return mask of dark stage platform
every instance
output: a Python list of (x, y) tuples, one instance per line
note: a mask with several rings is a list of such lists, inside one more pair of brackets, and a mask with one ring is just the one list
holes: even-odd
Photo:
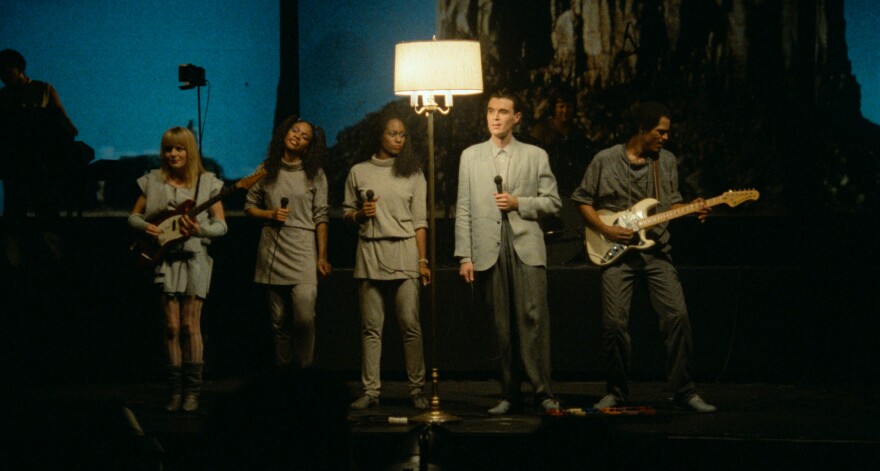
[[(412, 422), (402, 425), (389, 425), (389, 417), (410, 417), (419, 413), (410, 407), (405, 382), (385, 382), (379, 407), (339, 416), (329, 410), (313, 415), (284, 417), (300, 429), (287, 462), (268, 462), (260, 442), (282, 432), (277, 428), (253, 429), (253, 423), (272, 424), (274, 417), (255, 418), (236, 430), (237, 446), (217, 446), (216, 418), (230, 415), (230, 404), (240, 407), (231, 416), (267, 413), (265, 405), (232, 401), (245, 381), (229, 379), (209, 382), (203, 394), (202, 408), (196, 413), (167, 413), (162, 409), (166, 396), (162, 384), (84, 384), (31, 389), (11, 402), (10, 420), (3, 420), (7, 469), (157, 469), (160, 462), (165, 470), (236, 468), (241, 461), (242, 443), (250, 447), (249, 470), (273, 463), (281, 469), (295, 469), (296, 462), (304, 463), (306, 454), (334, 453), (320, 461), (333, 470), (342, 457), (357, 470), (392, 470), (419, 469), (420, 462), (430, 469), (468, 470), (565, 469), (876, 469), (880, 464), (880, 406), (870, 398), (840, 389), (805, 386), (758, 384), (698, 384), (701, 394), (720, 408), (718, 413), (698, 415), (673, 408), (661, 383), (647, 382), (632, 384), (633, 401), (629, 406), (652, 406), (657, 415), (608, 415), (592, 412), (583, 417), (549, 417), (532, 411), (503, 417), (491, 417), (484, 411), (496, 403), (497, 384), (490, 381), (441, 381), (442, 410), (460, 417), (460, 421), (428, 426)], [(603, 385), (595, 382), (555, 382), (555, 386), (565, 408), (587, 408), (603, 394)], [(340, 421), (347, 430), (333, 431), (315, 421)], [(347, 383), (352, 398), (359, 390), (357, 382)], [(282, 416), (290, 412), (281, 406), (273, 412)]]
[[(655, 407), (654, 417), (542, 417), (533, 413), (498, 419), (484, 413), (496, 401), (494, 346), (490, 327), (450, 259), (451, 220), (440, 224), (437, 337), (433, 337), (429, 315), (422, 315), (427, 364), (440, 368), (443, 408), (464, 420), (430, 428), (388, 424), (388, 416), (412, 416), (404, 386), (400, 332), (394, 320), (386, 321), (382, 370), (386, 383), (381, 407), (348, 417), (347, 403), (357, 391), (360, 351), (357, 291), (350, 266), (357, 237), (353, 230), (332, 219), (330, 259), (336, 272), (318, 285), (316, 366), (333, 380), (349, 382), (338, 390), (299, 389), (292, 409), (311, 418), (307, 426), (294, 427), (270, 406), (252, 414), (252, 407), (265, 401), (243, 401), (237, 387), (273, 366), (272, 342), (262, 290), (252, 282), (258, 225), (241, 217), (229, 218), (230, 233), (211, 246), (216, 268), (203, 317), (207, 384), (201, 412), (192, 415), (164, 413), (163, 320), (147, 278), (134, 269), (127, 248), (132, 235), (121, 217), (64, 218), (64, 259), (55, 261), (39, 240), (26, 241), (25, 265), (15, 268), (0, 264), (3, 400), (1, 466), (5, 469), (90, 469), (100, 462), (108, 469), (158, 469), (138, 464), (165, 462), (165, 469), (261, 469), (249, 450), (260, 450), (263, 461), (289, 463), (327, 454), (363, 469), (417, 469), (416, 456), (442, 469), (727, 468), (799, 468), (876, 469), (880, 464), (880, 396), (877, 391), (880, 326), (876, 298), (880, 258), (869, 237), (840, 238), (840, 234), (862, 234), (877, 221), (866, 215), (824, 215), (820, 221), (798, 217), (714, 217), (704, 225), (684, 218), (673, 223), (675, 254), (694, 332), (694, 373), (702, 394), (721, 409), (717, 414), (697, 415), (671, 409), (663, 388), (663, 342), (644, 292), (635, 297), (632, 316), (634, 404)], [(576, 240), (547, 239), (554, 263), (548, 268), (553, 376), (565, 407), (587, 408), (602, 394), (599, 270), (584, 262)], [(266, 447), (276, 429), (295, 434), (297, 445), (276, 461)], [(236, 466), (235, 456), (253, 458), (249, 466)], [(233, 440), (239, 429), (251, 440)], [(420, 437), (431, 446), (418, 448)], [(270, 427), (259, 420), (275, 418)]]

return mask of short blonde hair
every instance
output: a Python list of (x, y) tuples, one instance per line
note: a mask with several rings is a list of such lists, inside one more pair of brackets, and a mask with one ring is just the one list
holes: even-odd
[(177, 126), (169, 129), (163, 134), (160, 147), (160, 165), (162, 176), (166, 181), (170, 178), (171, 170), (165, 158), (165, 152), (168, 148), (179, 145), (183, 147), (187, 153), (187, 164), (185, 170), (185, 181), (188, 187), (192, 187), (195, 183), (199, 175), (205, 171), (200, 155), (195, 136), (189, 129)]

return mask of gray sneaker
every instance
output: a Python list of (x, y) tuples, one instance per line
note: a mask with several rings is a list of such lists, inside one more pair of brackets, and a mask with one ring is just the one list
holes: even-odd
[(422, 410), (428, 409), (429, 405), (429, 400), (424, 394), (420, 393), (416, 393), (411, 395), (412, 402), (415, 409)]
[(379, 401), (378, 397), (374, 397), (369, 395), (364, 395), (351, 403), (350, 408), (356, 410), (362, 410), (378, 405)]
[(682, 401), (675, 401), (678, 406), (691, 411), (699, 413), (709, 413), (717, 411), (717, 407), (707, 403), (698, 395), (694, 394), (687, 399)]
[(556, 399), (550, 398), (545, 398), (540, 404), (541, 408), (544, 413), (548, 413), (552, 411), (557, 411), (561, 409), (560, 404)]
[(496, 406), (492, 408), (487, 411), (490, 415), (505, 415), (511, 413), (518, 413), (522, 411), (522, 403), (518, 402), (514, 402), (504, 399), (499, 402)]
[(617, 407), (622, 401), (622, 400), (613, 394), (608, 393), (603, 398), (592, 406), (596, 409), (601, 409)]

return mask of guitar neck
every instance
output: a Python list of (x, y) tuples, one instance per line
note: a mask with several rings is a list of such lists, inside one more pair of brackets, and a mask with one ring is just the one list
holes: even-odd
[(644, 218), (638, 222), (639, 229), (646, 229), (664, 222), (684, 216), (695, 212), (705, 207), (711, 207), (723, 203), (723, 196), (706, 199), (701, 203), (693, 203), (671, 210)]
[(216, 195), (210, 198), (203, 203), (191, 209), (188, 213), (190, 217), (194, 217), (209, 208), (214, 204), (238, 189), (247, 189), (254, 185), (258, 181), (266, 175), (266, 169), (260, 168), (253, 174), (240, 180), (234, 184), (224, 188)]
[(214, 204), (227, 196), (238, 188), (236, 185), (232, 185), (222, 189), (218, 194), (210, 198), (201, 204), (193, 208), (189, 212), (189, 216), (194, 217), (209, 208)]

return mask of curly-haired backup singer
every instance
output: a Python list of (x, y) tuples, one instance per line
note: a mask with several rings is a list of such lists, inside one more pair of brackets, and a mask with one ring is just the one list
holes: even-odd
[(325, 137), (322, 128), (291, 115), (276, 127), (262, 166), (268, 174), (249, 190), (244, 210), (248, 216), (264, 220), (257, 255), (255, 282), (266, 285), (268, 306), (275, 343), (276, 360), (279, 367), (293, 366), (301, 369), (310, 366), (314, 359), (317, 274), (327, 277), (333, 269), (327, 259), (328, 241), (328, 183), (321, 166), (326, 153)]

